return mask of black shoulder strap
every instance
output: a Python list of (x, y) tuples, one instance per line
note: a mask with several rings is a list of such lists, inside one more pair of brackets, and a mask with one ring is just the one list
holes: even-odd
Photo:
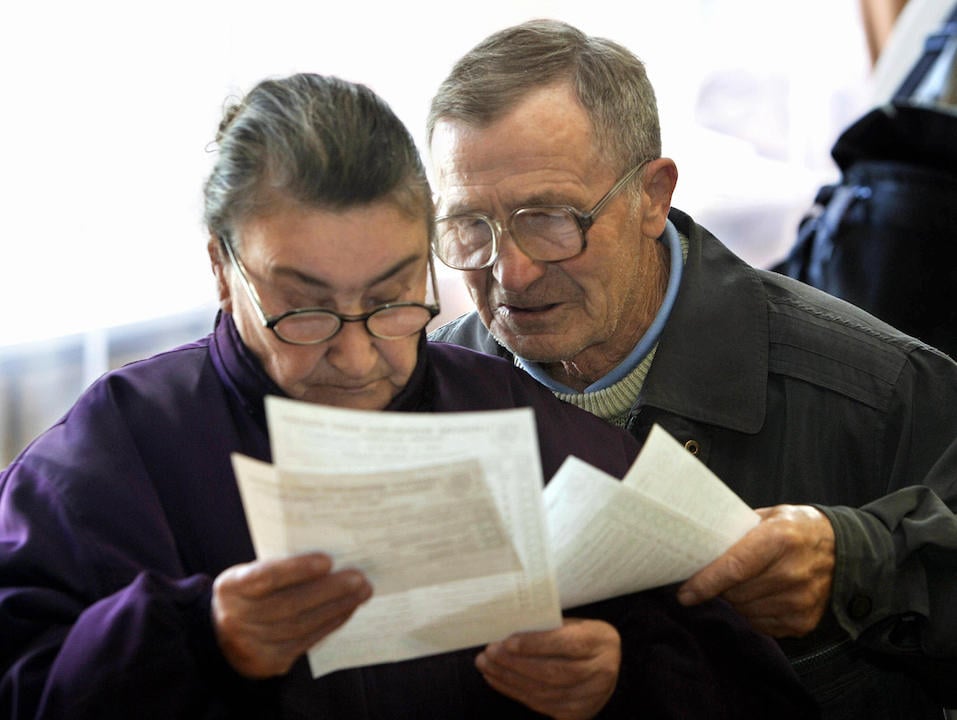
[(910, 98), (936, 62), (951, 39), (957, 38), (957, 4), (956, 2), (948, 17), (938, 31), (929, 35), (925, 41), (923, 53), (894, 94), (893, 100), (906, 100)]

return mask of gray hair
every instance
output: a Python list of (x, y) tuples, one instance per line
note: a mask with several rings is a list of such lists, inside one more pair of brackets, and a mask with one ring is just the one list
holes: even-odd
[(217, 135), (218, 157), (204, 188), (204, 220), (211, 234), (221, 237), (230, 235), (239, 223), (271, 211), (283, 202), (293, 202), (314, 208), (345, 209), (383, 199), (392, 201), (412, 218), (422, 217), (431, 229), (433, 212), (432, 198), (422, 161), (410, 133), (385, 102), (366, 86), (315, 74), (296, 74), (283, 79), (263, 80), (240, 101), (226, 108)]
[(564, 81), (571, 83), (593, 126), (595, 147), (600, 157), (616, 166), (620, 172), (661, 154), (660, 126), (655, 95), (642, 62), (626, 48), (610, 40), (588, 36), (566, 23), (550, 20), (533, 20), (495, 33), (478, 44), (457, 62), (433, 98), (427, 120), (427, 139), (430, 144), (438, 120), (460, 121), (475, 127), (486, 127), (504, 116), (533, 90)]

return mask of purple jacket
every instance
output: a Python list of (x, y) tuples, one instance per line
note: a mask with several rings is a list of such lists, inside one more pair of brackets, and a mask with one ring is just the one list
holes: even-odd
[[(211, 336), (107, 374), (89, 388), (64, 418), (39, 438), (0, 475), (0, 717), (9, 718), (390, 718), (528, 718), (537, 716), (487, 687), (472, 663), (476, 650), (338, 672), (314, 681), (303, 659), (284, 678), (251, 681), (234, 673), (218, 651), (209, 614), (212, 580), (226, 568), (255, 558), (229, 459), (232, 451), (270, 460), (263, 405), (265, 394), (283, 394), (241, 342), (230, 317), (223, 314)], [(776, 645), (752, 633), (726, 605), (717, 602), (693, 609), (680, 608), (666, 589), (611, 600), (569, 613), (612, 621), (623, 637), (623, 666), (618, 688), (602, 718), (813, 718), (802, 690)], [(560, 401), (509, 363), (451, 346), (422, 343), (420, 359), (407, 388), (389, 406), (393, 411), (440, 412), (532, 406), (537, 418), (544, 476), (549, 478), (571, 453), (620, 478), (639, 449), (630, 436)]]

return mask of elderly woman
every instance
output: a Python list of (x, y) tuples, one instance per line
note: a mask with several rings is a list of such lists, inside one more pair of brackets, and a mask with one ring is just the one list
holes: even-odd
[(360, 571), (336, 568), (324, 553), (257, 562), (229, 458), (235, 452), (270, 461), (263, 397), (270, 394), (349, 408), (442, 412), (532, 406), (537, 418), (543, 471), (548, 478), (570, 453), (620, 477), (638, 452), (629, 436), (558, 400), (511, 364), (447, 345), (425, 343), (424, 328), (437, 311), (429, 246), (432, 212), (431, 193), (412, 139), (387, 106), (365, 87), (311, 74), (262, 82), (225, 115), (218, 134), (219, 154), (204, 191), (210, 255), (222, 309), (210, 336), (108, 374), (93, 385), (60, 422), (35, 441), (0, 477), (0, 715), (9, 718), (513, 718), (805, 717), (805, 698), (778, 650), (718, 602), (693, 609), (681, 608), (666, 591), (646, 592), (580, 608), (557, 630), (517, 635), (505, 643), (397, 663), (340, 671), (313, 681), (303, 656), (306, 650), (343, 624), (374, 591)]

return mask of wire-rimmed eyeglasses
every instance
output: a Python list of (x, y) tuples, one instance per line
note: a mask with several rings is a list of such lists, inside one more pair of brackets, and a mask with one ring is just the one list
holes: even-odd
[(503, 232), (507, 230), (518, 248), (533, 261), (556, 262), (572, 258), (584, 252), (587, 245), (586, 234), (604, 208), (649, 161), (646, 160), (630, 170), (615, 183), (590, 211), (584, 212), (567, 205), (553, 205), (520, 207), (512, 211), (504, 224), (481, 213), (464, 213), (439, 216), (436, 220), (433, 247), (435, 254), (445, 265), (457, 270), (477, 270), (491, 266), (498, 258)]
[(273, 332), (280, 341), (296, 345), (311, 345), (329, 341), (340, 331), (345, 322), (363, 322), (366, 330), (373, 337), (386, 340), (395, 340), (411, 336), (423, 330), (440, 311), (437, 282), (433, 262), (429, 259), (429, 273), (435, 302), (431, 304), (412, 302), (397, 302), (380, 305), (365, 313), (353, 315), (342, 314), (330, 308), (318, 307), (296, 308), (271, 317), (266, 315), (259, 295), (242, 261), (236, 253), (229, 238), (222, 235), (220, 240), (233, 265), (262, 325)]

